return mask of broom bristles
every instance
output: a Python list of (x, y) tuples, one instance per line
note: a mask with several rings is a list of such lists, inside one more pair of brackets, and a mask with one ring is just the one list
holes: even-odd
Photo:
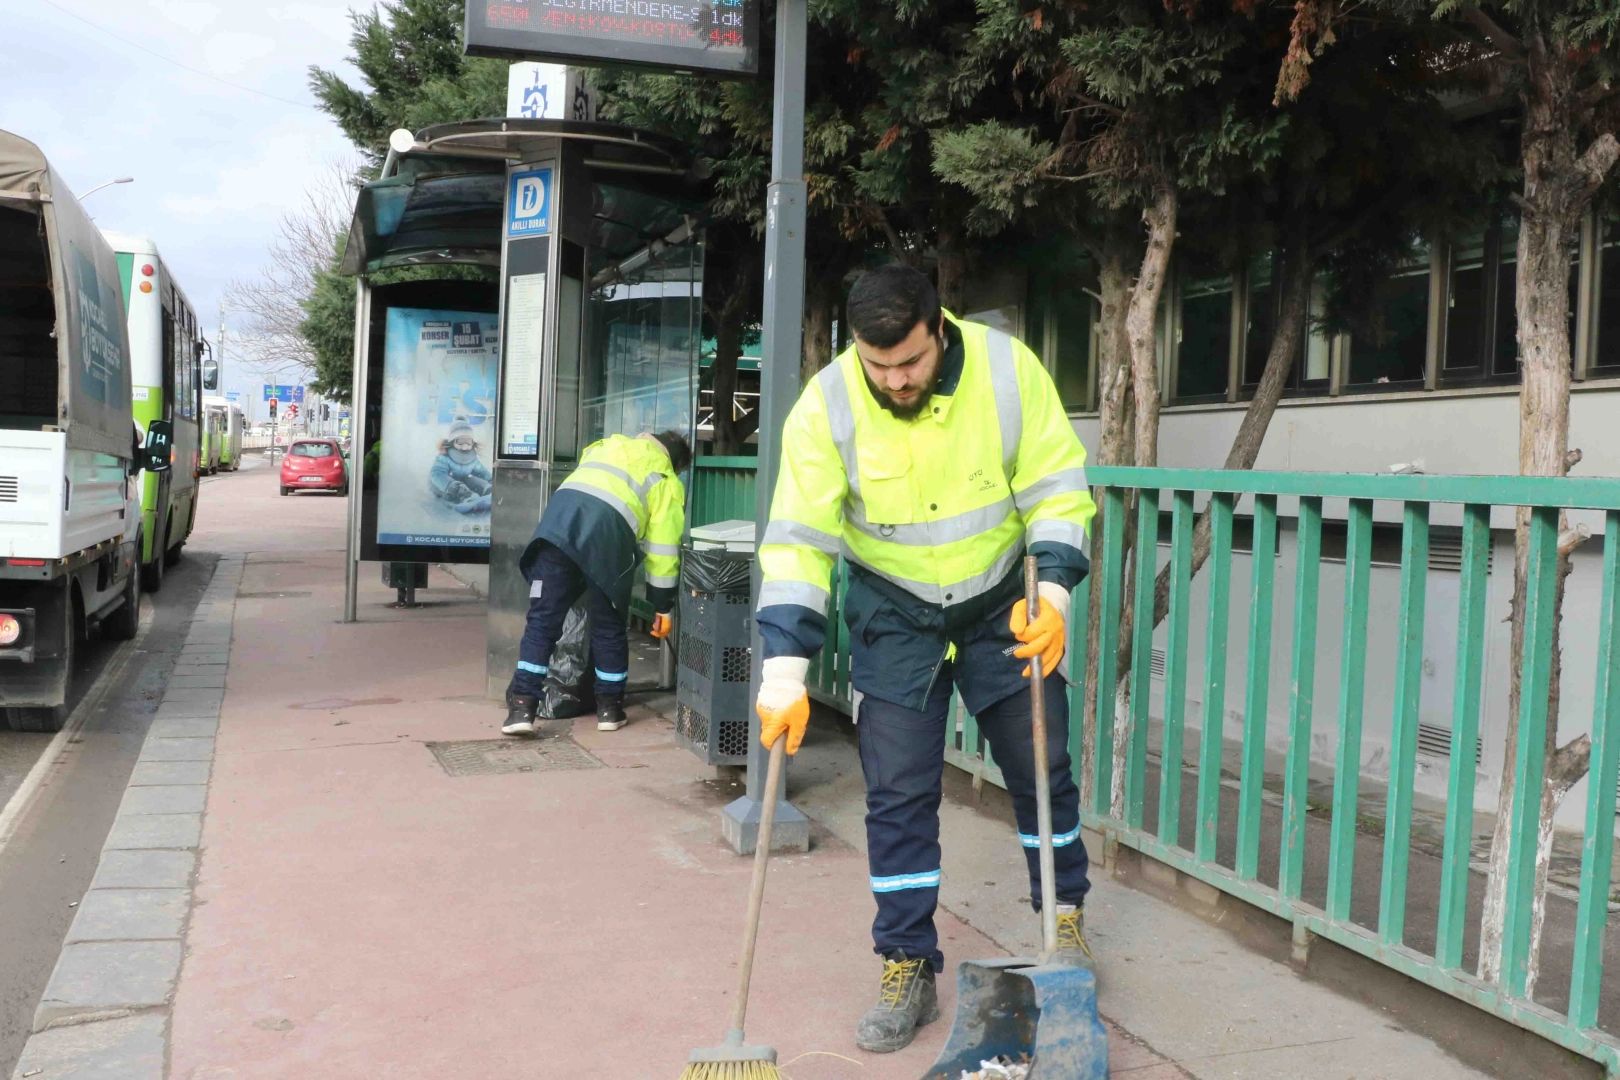
[(698, 1062), (688, 1064), (681, 1075), (681, 1080), (780, 1080), (781, 1074), (776, 1064), (769, 1062), (755, 1060), (751, 1061), (716, 1062)]

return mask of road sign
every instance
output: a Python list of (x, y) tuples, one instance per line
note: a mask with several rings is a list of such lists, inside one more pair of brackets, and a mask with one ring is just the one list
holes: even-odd
[(301, 385), (275, 384), (263, 384), (263, 400), (267, 401), (276, 400), (303, 403), (305, 395), (305, 387)]
[(577, 0), (507, 0), (503, 2), (467, 2), (465, 9), (465, 51), (468, 55), (520, 59), (549, 59), (598, 67), (602, 61), (664, 69), (752, 76), (759, 71), (760, 0), (717, 0), (711, 3), (656, 3), (645, 0), (617, 0), (611, 3), (582, 3)]

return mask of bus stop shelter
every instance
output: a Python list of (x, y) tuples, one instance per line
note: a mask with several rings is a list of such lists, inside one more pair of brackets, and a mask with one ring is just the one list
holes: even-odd
[[(488, 692), (498, 698), (511, 677), (528, 603), (528, 587), (516, 565), (551, 494), (569, 474), (586, 446), (606, 436), (669, 428), (693, 435), (702, 311), (704, 181), (678, 143), (618, 125), (568, 121), (508, 119), (471, 121), (395, 133), (381, 175), (360, 191), (341, 266), (357, 278), (353, 403), (355, 442), (348, 537), (345, 621), (356, 621), (360, 562), (489, 564)], [(447, 484), (443, 458), (471, 437), (479, 460)], [(455, 274), (428, 275), (422, 268), (453, 266)]]

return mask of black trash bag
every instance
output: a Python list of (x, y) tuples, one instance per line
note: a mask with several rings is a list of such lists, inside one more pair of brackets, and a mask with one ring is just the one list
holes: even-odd
[(753, 555), (749, 553), (730, 552), (722, 549), (697, 549), (688, 546), (683, 552), (681, 567), (685, 589), (707, 594), (740, 593), (751, 593), (751, 578)]
[(540, 718), (558, 720), (569, 719), (596, 712), (593, 665), (590, 644), (590, 623), (582, 600), (572, 607), (565, 618), (561, 635), (553, 649), (537, 713)]

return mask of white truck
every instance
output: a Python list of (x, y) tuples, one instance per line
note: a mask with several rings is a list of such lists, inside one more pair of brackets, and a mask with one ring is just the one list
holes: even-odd
[(71, 710), (74, 675), (88, 632), (95, 627), (112, 640), (131, 640), (138, 630), (140, 589), (141, 471), (169, 469), (172, 428), (160, 419), (143, 431), (132, 415), (130, 357), (119, 268), (113, 252), (36, 145), (0, 130), (0, 705), (6, 726), (25, 731), (60, 731)]

